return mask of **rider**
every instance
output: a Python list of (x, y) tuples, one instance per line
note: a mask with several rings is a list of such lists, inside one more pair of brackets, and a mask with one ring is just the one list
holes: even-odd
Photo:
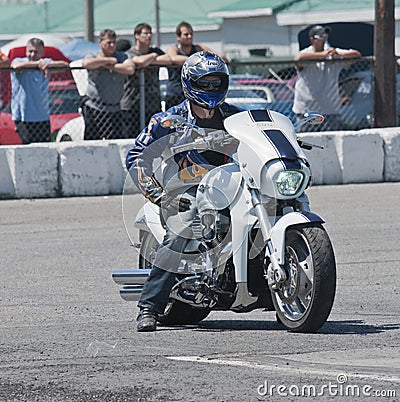
[[(229, 71), (224, 61), (213, 52), (202, 51), (194, 54), (187, 59), (182, 68), (181, 79), (185, 100), (180, 104), (152, 116), (148, 126), (144, 128), (137, 138), (134, 147), (127, 153), (126, 164), (131, 176), (138, 187), (147, 199), (161, 207), (166, 234), (156, 254), (151, 272), (144, 286), (138, 305), (140, 310), (137, 320), (137, 331), (156, 331), (157, 315), (163, 313), (168, 302), (170, 292), (174, 284), (181, 257), (190, 237), (190, 225), (197, 211), (195, 203), (196, 187), (201, 177), (213, 167), (226, 163), (226, 158), (223, 154), (209, 150), (201, 153), (194, 150), (178, 154), (168, 160), (176, 168), (164, 170), (163, 179), (158, 181), (153, 172), (153, 161), (160, 157), (166, 158), (170, 146), (176, 144), (176, 139), (172, 135), (176, 130), (170, 129), (161, 125), (161, 120), (168, 116), (179, 115), (183, 117), (189, 122), (206, 129), (224, 130), (223, 122), (225, 118), (242, 110), (235, 106), (224, 102), (227, 95), (229, 83)], [(178, 180), (181, 185), (177, 189), (173, 184)], [(165, 180), (166, 171), (171, 175)]]

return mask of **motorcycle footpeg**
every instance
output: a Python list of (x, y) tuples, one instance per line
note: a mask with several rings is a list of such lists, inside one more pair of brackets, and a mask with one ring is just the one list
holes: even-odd
[(216, 302), (218, 306), (225, 308), (230, 308), (230, 307), (233, 303), (235, 299), (235, 295), (231, 292), (225, 291), (219, 288), (214, 286), (210, 287), (211, 286), (205, 286), (205, 291), (208, 297), (209, 297)]

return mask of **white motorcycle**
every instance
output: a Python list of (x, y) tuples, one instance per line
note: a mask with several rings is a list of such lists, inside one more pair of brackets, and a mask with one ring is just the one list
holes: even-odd
[[(194, 149), (201, 151), (220, 148), (230, 143), (237, 144), (230, 163), (214, 168), (204, 175), (198, 184), (196, 196), (198, 214), (192, 225), (193, 236), (182, 256), (175, 284), (170, 294), (168, 306), (158, 320), (166, 325), (199, 323), (213, 310), (228, 310), (240, 313), (261, 308), (268, 311), (276, 311), (276, 319), (290, 330), (296, 332), (315, 332), (326, 322), (334, 301), (336, 285), (336, 267), (334, 253), (329, 237), (322, 225), (324, 220), (310, 210), (308, 198), (304, 191), (311, 185), (311, 169), (302, 148), (309, 150), (316, 145), (306, 143), (296, 136), (295, 127), (285, 115), (269, 110), (253, 110), (241, 112), (227, 118), (224, 123), (226, 131), (209, 131), (188, 123), (179, 115), (170, 116), (161, 123), (167, 127), (190, 132), (192, 141), (171, 147), (172, 155)], [(139, 230), (140, 246), (139, 269), (113, 271), (113, 279), (119, 285), (122, 298), (126, 300), (138, 300), (157, 249), (165, 234), (158, 207), (148, 201), (138, 213), (135, 223)], [(320, 114), (309, 114), (301, 124), (319, 124), (324, 119)]]

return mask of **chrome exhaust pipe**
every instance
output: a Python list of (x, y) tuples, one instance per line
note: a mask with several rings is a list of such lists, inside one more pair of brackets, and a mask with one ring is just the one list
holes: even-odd
[(126, 285), (120, 287), (120, 295), (123, 300), (128, 301), (138, 301), (142, 292), (143, 288), (143, 285)]
[(147, 279), (152, 269), (132, 269), (130, 270), (117, 270), (112, 272), (112, 277), (115, 283), (119, 285), (143, 285)]
[(133, 269), (131, 270), (117, 270), (112, 273), (112, 278), (116, 284), (120, 285), (120, 295), (124, 301), (138, 301), (142, 292), (144, 283), (145, 283), (152, 269)]

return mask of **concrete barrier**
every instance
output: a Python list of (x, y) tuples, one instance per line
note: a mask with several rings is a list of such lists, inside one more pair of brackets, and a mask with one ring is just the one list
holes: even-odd
[[(366, 130), (342, 132), (311, 133), (300, 135), (305, 141), (325, 146), (323, 150), (315, 148), (310, 151), (305, 151), (311, 165), (315, 184), (340, 184), (355, 183), (380, 182), (384, 181), (385, 155), (385, 136), (381, 135), (385, 129), (378, 130)], [(400, 141), (400, 129), (398, 129), (398, 137)], [(400, 181), (400, 170), (397, 176)]]
[(0, 198), (26, 198), (49, 197), (54, 197), (58, 195), (58, 168), (57, 170), (58, 154), (57, 149), (49, 145), (34, 144), (27, 146), (0, 147)]
[(384, 164), (384, 181), (399, 181), (400, 179), (400, 127), (395, 127), (379, 131), (384, 143), (384, 153), (385, 157)]
[[(0, 147), (0, 198), (29, 198), (119, 194), (136, 191), (131, 181), (126, 179), (125, 156), (135, 140), (114, 140), (110, 141), (93, 141), (69, 142)], [(344, 132), (302, 133), (301, 137), (308, 142), (323, 145), (323, 150), (315, 148), (305, 152), (311, 164), (314, 184), (337, 184), (400, 181), (400, 127), (378, 129)], [(128, 188), (124, 188), (125, 183), (130, 183)]]

